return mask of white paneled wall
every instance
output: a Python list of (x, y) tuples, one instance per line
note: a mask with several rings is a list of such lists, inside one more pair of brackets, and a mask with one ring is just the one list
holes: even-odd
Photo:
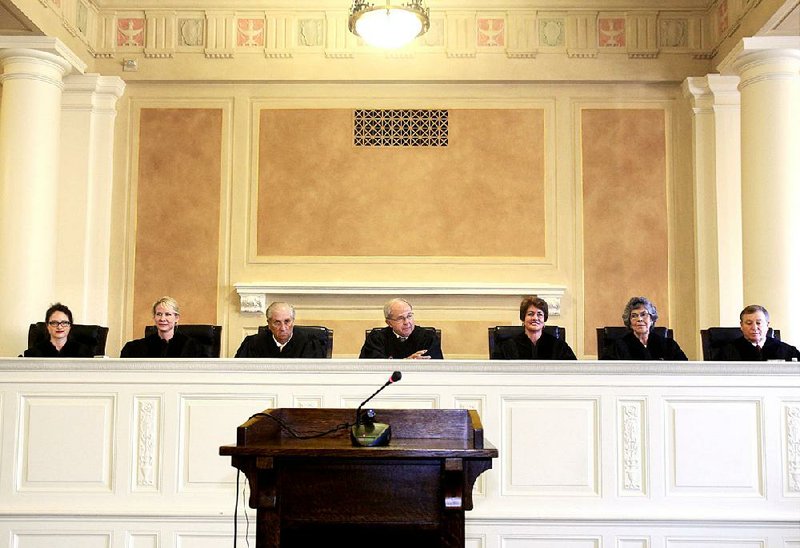
[[(219, 445), (235, 443), (235, 428), (254, 413), (270, 407), (355, 407), (385, 381), (394, 367), (403, 369), (404, 378), (376, 398), (374, 408), (472, 408), (481, 414), (487, 439), (501, 451), (491, 470), (481, 475), (475, 487), (475, 508), (467, 517), (467, 547), (477, 548), (800, 548), (800, 367), (796, 364), (627, 364), (589, 362), (567, 364), (466, 362), (418, 363), (383, 361), (276, 362), (241, 360), (189, 361), (89, 360), (48, 361), (0, 359), (0, 548), (219, 548), (231, 546), (236, 476), (228, 458), (218, 457)], [(251, 543), (255, 528), (255, 512), (248, 509)], [(248, 525), (240, 507), (240, 536)]]

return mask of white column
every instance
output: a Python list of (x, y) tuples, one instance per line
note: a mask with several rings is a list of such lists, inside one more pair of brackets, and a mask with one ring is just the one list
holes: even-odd
[(746, 304), (756, 303), (766, 306), (770, 312), (773, 325), (781, 329), (784, 339), (794, 344), (800, 344), (800, 317), (796, 314), (800, 300), (800, 257), (798, 241), (800, 237), (800, 37), (757, 37), (743, 39), (736, 51), (732, 67), (740, 76), (742, 122), (742, 180), (744, 295)]
[(41, 37), (2, 37), (0, 41), (0, 64), (3, 89), (0, 111), (0, 268), (4, 279), (0, 287), (0, 302), (13, 313), (13, 318), (0, 324), (0, 352), (4, 355), (16, 355), (27, 347), (27, 327), (30, 322), (42, 320), (45, 309), (57, 296), (54, 291), (56, 247), (57, 243), (58, 177), (60, 150), (60, 119), (62, 79), (72, 68), (84, 65), (56, 39)]
[(62, 103), (61, 156), (60, 183), (58, 197), (57, 241), (56, 268), (59, 274), (55, 282), (59, 298), (69, 302), (78, 322), (108, 325), (109, 272), (111, 229), (111, 209), (113, 174), (113, 148), (117, 101), (124, 91), (125, 85), (121, 78), (92, 74), (66, 76)]
[(697, 305), (697, 323), (700, 328), (715, 326), (736, 325), (743, 300), (741, 193), (740, 95), (737, 88), (739, 77), (710, 74), (705, 77), (689, 77), (683, 84), (684, 95), (690, 98), (693, 112), (693, 156), (695, 200), (695, 230)]

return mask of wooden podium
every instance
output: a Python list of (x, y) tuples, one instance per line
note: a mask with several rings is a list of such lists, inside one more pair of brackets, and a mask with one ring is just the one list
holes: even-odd
[[(296, 440), (269, 417), (256, 416), (237, 428), (237, 445), (220, 447), (220, 455), (232, 457), (232, 465), (247, 475), (251, 491), (249, 505), (257, 510), (256, 548), (321, 546), (464, 547), (464, 512), (472, 509), (472, 488), (477, 477), (491, 465), (498, 452), (490, 443), (484, 443), (482, 426), (477, 412), (468, 410), (377, 410), (377, 421), (391, 424), (392, 442), (386, 447), (353, 447), (347, 429), (320, 438)], [(299, 433), (325, 431), (337, 425), (354, 421), (354, 409), (318, 409), (284, 408), (264, 411), (283, 421)]]

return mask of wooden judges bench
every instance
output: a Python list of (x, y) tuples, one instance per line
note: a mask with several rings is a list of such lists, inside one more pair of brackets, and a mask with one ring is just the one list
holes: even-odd
[[(491, 466), (498, 452), (491, 444), (484, 442), (482, 426), (477, 412), (463, 409), (417, 409), (413, 410), (379, 410), (378, 421), (391, 424), (393, 438), (387, 447), (353, 447), (347, 428), (329, 435), (311, 439), (295, 439), (268, 416), (256, 416), (237, 428), (237, 445), (220, 447), (220, 455), (232, 457), (232, 464), (247, 475), (251, 490), (249, 505), (257, 510), (257, 548), (299, 546), (367, 546), (464, 547), (464, 512), (472, 509), (472, 488), (477, 477)], [(318, 409), (288, 408), (265, 411), (300, 433), (325, 431), (354, 419), (354, 409)]]

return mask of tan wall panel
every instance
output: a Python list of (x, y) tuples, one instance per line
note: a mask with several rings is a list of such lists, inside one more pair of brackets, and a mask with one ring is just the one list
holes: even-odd
[(583, 194), (585, 340), (588, 352), (596, 342), (595, 328), (607, 325), (622, 325), (621, 316), (625, 304), (631, 296), (644, 295), (651, 299), (659, 309), (659, 325), (669, 325), (668, 280), (668, 215), (667, 208), (665, 115), (662, 109), (584, 109), (581, 115)]
[(151, 304), (160, 296), (169, 295), (177, 299), (181, 307), (183, 323), (217, 323), (217, 309), (222, 111), (218, 109), (148, 109), (141, 110), (135, 270), (134, 291), (134, 337), (141, 337), (145, 325), (152, 323)]
[(449, 110), (449, 147), (359, 148), (353, 146), (353, 110), (335, 109), (327, 110), (262, 110), (260, 124), (257, 253), (262, 256), (476, 256), (542, 257), (545, 253), (544, 199), (544, 111), (540, 109), (497, 110)]

